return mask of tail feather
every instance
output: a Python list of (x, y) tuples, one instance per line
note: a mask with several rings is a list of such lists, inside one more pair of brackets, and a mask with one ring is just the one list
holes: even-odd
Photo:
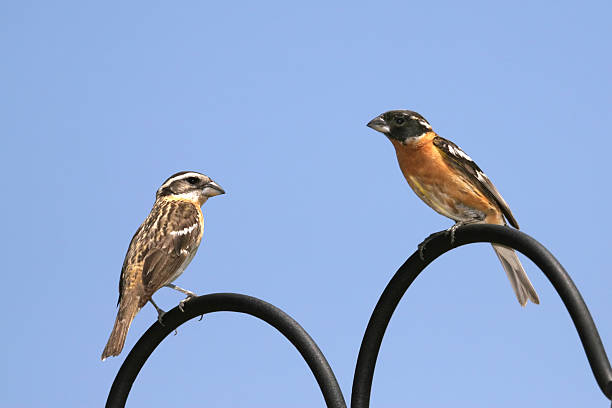
[(116, 356), (120, 354), (123, 348), (128, 330), (135, 316), (140, 309), (139, 304), (141, 300), (137, 297), (130, 299), (125, 299), (120, 305), (114, 326), (109, 339), (105, 347), (101, 357), (103, 362), (108, 356)]
[(521, 306), (525, 306), (528, 300), (531, 300), (534, 304), (539, 304), (539, 299), (535, 290), (521, 264), (515, 251), (508, 247), (497, 244), (492, 244), (497, 256), (502, 264), (504, 269)]

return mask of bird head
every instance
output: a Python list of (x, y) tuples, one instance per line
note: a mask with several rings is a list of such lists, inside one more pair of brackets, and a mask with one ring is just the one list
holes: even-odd
[(376, 117), (369, 122), (367, 126), (386, 135), (389, 139), (394, 139), (404, 144), (410, 140), (421, 136), (433, 130), (425, 118), (416, 112), (407, 110), (393, 110), (384, 113)]
[(156, 199), (172, 197), (170, 198), (184, 199), (196, 202), (202, 205), (208, 198), (225, 193), (223, 189), (209, 177), (201, 173), (190, 171), (184, 171), (175, 174), (168, 178), (157, 191)]

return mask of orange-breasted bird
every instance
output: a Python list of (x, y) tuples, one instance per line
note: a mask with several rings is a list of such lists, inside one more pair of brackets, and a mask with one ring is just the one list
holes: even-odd
[[(467, 154), (452, 142), (437, 135), (427, 120), (416, 112), (405, 110), (394, 110), (383, 113), (369, 122), (367, 126), (386, 135), (395, 148), (400, 168), (409, 185), (424, 202), (436, 211), (456, 222), (449, 230), (453, 241), (455, 229), (462, 225), (474, 223), (485, 223), (506, 225), (505, 218), (515, 228), (520, 228), (508, 205), (490, 180)], [(497, 244), (491, 244), (501, 262), (519, 302), (524, 307), (529, 299), (534, 303), (539, 304), (539, 299), (537, 294), (513, 249)]]
[(203, 236), (203, 217), (201, 206), (211, 197), (225, 193), (223, 189), (206, 175), (191, 171), (184, 171), (173, 175), (165, 181), (157, 191), (155, 203), (148, 216), (136, 232), (131, 241), (122, 267), (119, 285), (118, 313), (112, 332), (101, 357), (103, 361), (109, 356), (116, 356), (121, 352), (130, 326), (137, 312), (149, 301), (158, 312), (158, 319), (161, 323), (164, 312), (153, 302), (152, 295), (163, 286), (175, 289), (187, 295), (179, 304), (179, 308), (183, 309), (184, 303), (196, 294), (172, 284), (183, 272), (195, 255)]

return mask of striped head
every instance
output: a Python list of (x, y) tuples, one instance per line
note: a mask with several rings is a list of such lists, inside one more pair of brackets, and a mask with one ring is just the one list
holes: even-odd
[(209, 198), (218, 195), (226, 193), (220, 186), (207, 176), (198, 172), (188, 171), (183, 171), (173, 175), (166, 180), (157, 191), (156, 196), (157, 200), (165, 198), (179, 199), (183, 199), (195, 202), (201, 205)]

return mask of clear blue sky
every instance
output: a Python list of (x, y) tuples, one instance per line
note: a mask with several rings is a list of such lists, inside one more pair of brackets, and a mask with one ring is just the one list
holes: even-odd
[[(358, 348), (371, 311), (389, 279), (425, 236), (452, 224), (419, 201), (402, 178), (389, 140), (365, 126), (372, 117), (391, 108), (413, 109), (424, 115), (441, 135), (458, 143), (489, 175), (509, 203), (523, 230), (545, 244), (566, 267), (586, 300), (608, 351), (612, 352), (611, 170), (612, 78), (610, 2), (449, 2), (300, 2), (140, 2), (20, 1), (0, 4), (1, 151), (4, 279), (0, 405), (14, 407), (78, 407), (102, 405), (126, 353), (157, 316), (149, 305), (134, 319), (123, 354), (103, 363), (98, 360), (115, 318), (119, 271), (131, 236), (150, 210), (156, 189), (172, 172), (195, 169), (211, 176), (228, 191), (205, 204), (206, 231), (199, 253), (177, 284), (199, 293), (238, 292), (259, 297), (284, 309), (304, 326), (327, 355), (348, 401)], [(435, 262), (403, 299), (386, 333), (375, 375), (371, 405), (378, 407), (415, 406), (424, 407), (609, 406), (596, 384), (568, 314), (544, 275), (526, 258), (523, 262), (540, 296), (541, 306), (520, 307), (490, 246), (481, 244), (457, 249)], [(318, 387), (302, 359), (274, 329), (247, 316), (220, 313), (188, 323), (161, 345), (143, 369), (127, 402), (131, 407), (194, 406), (312, 407), (324, 405)], [(182, 296), (164, 288), (154, 297), (165, 310), (174, 307)]]

